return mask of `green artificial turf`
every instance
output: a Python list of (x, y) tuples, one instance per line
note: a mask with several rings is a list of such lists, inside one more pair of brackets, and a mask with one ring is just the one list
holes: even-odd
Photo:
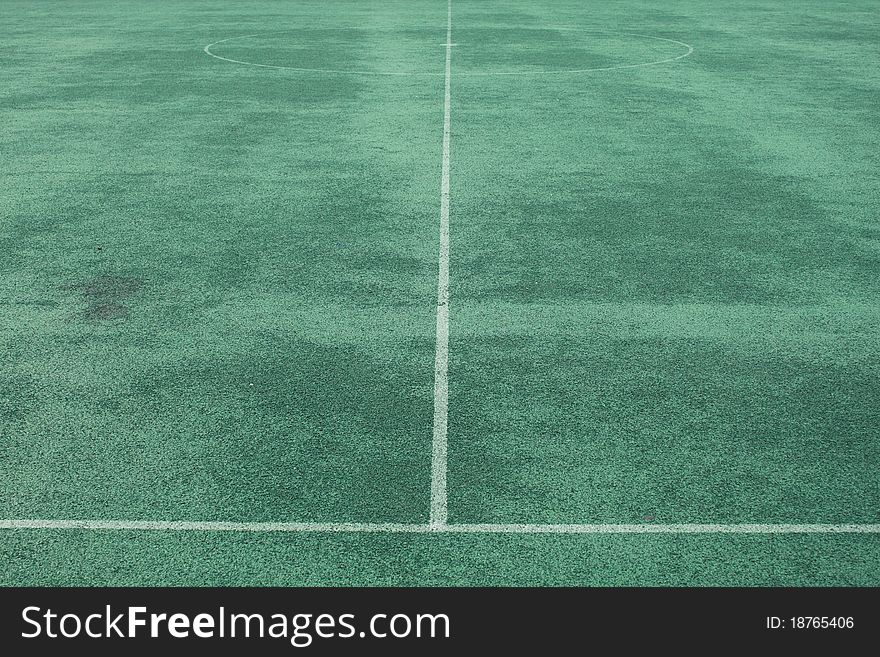
[[(426, 523), (430, 504), (436, 310), (447, 0), (179, 2), (5, 0), (0, 18), (0, 519)], [(880, 239), (877, 167), (880, 20), (873, 2), (686, 1), (452, 0), (448, 504), (451, 523), (880, 523)], [(0, 529), (0, 584), (273, 584), (880, 585), (880, 535), (508, 535), (159, 532)]]

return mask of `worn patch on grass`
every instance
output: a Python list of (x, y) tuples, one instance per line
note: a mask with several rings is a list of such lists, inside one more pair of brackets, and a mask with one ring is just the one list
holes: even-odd
[(130, 309), (124, 302), (129, 301), (144, 286), (144, 280), (135, 277), (111, 275), (100, 275), (81, 283), (64, 286), (62, 289), (79, 293), (86, 306), (82, 314), (86, 319), (102, 321), (125, 319), (130, 315)]
[(87, 299), (94, 300), (121, 300), (129, 297), (136, 293), (142, 287), (143, 281), (134, 277), (130, 277), (107, 275), (102, 275), (88, 281), (82, 285), (82, 293)]
[(123, 319), (127, 318), (129, 314), (129, 309), (121, 303), (103, 303), (91, 305), (86, 309), (85, 316), (89, 319), (102, 320)]

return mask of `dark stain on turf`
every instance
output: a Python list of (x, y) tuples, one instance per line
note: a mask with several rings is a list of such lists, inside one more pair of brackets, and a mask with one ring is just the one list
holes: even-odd
[(88, 280), (82, 283), (64, 286), (65, 290), (78, 292), (86, 305), (83, 315), (86, 319), (101, 321), (117, 320), (126, 319), (131, 312), (125, 302), (142, 289), (144, 281), (135, 277), (111, 275), (101, 275)]
[(124, 319), (128, 317), (129, 311), (127, 307), (118, 303), (101, 303), (103, 304), (90, 305), (85, 312), (85, 316), (89, 319), (101, 320)]
[(142, 286), (142, 280), (132, 277), (102, 275), (91, 280), (82, 285), (81, 290), (85, 297), (93, 301), (110, 300), (121, 301), (138, 292)]

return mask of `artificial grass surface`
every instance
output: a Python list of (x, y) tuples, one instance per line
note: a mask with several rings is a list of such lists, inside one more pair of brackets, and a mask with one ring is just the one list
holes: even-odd
[[(419, 521), (427, 504), (432, 404), (433, 310), (425, 301), (433, 295), (436, 248), (422, 232), (435, 224), (436, 174), (421, 164), (434, 158), (437, 82), (417, 85), (402, 79), (381, 80), (367, 91), (358, 79), (312, 80), (305, 90), (294, 78), (265, 75), (208, 58), (197, 45), (243, 27), (239, 15), (202, 17), (205, 5), (152, 5), (107, 16), (101, 3), (82, 6), (81, 24), (61, 25), (38, 40), (28, 29), (38, 18), (22, 19), (18, 42), (64, 63), (45, 67), (43, 93), (6, 93), (15, 118), (9, 149), (17, 155), (6, 176), (9, 302), (6, 380), (14, 416), (8, 420), (2, 516), (243, 519), (376, 520)], [(73, 52), (58, 51), (53, 32), (67, 33)], [(384, 21), (413, 19), (388, 11)]]
[[(456, 140), (453, 184), (455, 245), (451, 252), (456, 304), (451, 328), (450, 477), (451, 520), (494, 522), (694, 522), (842, 522), (876, 522), (880, 508), (880, 368), (877, 357), (880, 255), (869, 187), (876, 184), (877, 113), (865, 105), (880, 76), (863, 68), (878, 55), (856, 4), (818, 3), (779, 13), (780, 3), (744, 3), (713, 11), (704, 3), (670, 3), (664, 11), (638, 10), (638, 33), (678, 36), (696, 47), (695, 54), (672, 65), (573, 76), (454, 78)], [(596, 4), (583, 22), (629, 28), (619, 6)], [(575, 4), (553, 5), (520, 23), (568, 24)], [(499, 15), (482, 16), (486, 5), (464, 4), (457, 21), (491, 31)]]
[[(0, 518), (426, 523), (430, 494), (435, 313), (446, 2), (108, 3), (4, 3), (0, 104), (4, 111), (0, 205), (0, 436)], [(451, 523), (877, 523), (880, 519), (880, 396), (876, 166), (877, 17), (870, 2), (599, 3), (455, 0), (453, 6), (449, 485)], [(878, 584), (880, 541), (876, 536), (644, 536), (240, 535), (2, 530), (4, 584)], [(687, 48), (666, 38), (692, 45), (693, 55), (666, 64), (572, 74), (566, 70), (625, 66), (679, 57)], [(212, 53), (277, 69), (211, 59), (202, 48), (223, 39)], [(296, 71), (295, 67), (358, 71), (357, 75)]]
[(2, 545), (5, 564), (4, 585), (147, 586), (619, 586), (876, 586), (880, 575), (876, 535), (625, 535), (275, 534), (176, 532), (81, 532), (69, 531), (5, 532)]

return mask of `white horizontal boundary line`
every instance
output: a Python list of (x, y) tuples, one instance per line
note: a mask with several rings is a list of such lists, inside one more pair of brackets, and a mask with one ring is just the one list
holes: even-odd
[(263, 522), (179, 521), (7, 519), (0, 521), (0, 529), (27, 530), (84, 530), (246, 532), (256, 533), (279, 532), (322, 533), (449, 533), (472, 534), (849, 534), (853, 533), (870, 534), (880, 533), (880, 524), (616, 524), (447, 524), (443, 525), (394, 523), (321, 523)]

